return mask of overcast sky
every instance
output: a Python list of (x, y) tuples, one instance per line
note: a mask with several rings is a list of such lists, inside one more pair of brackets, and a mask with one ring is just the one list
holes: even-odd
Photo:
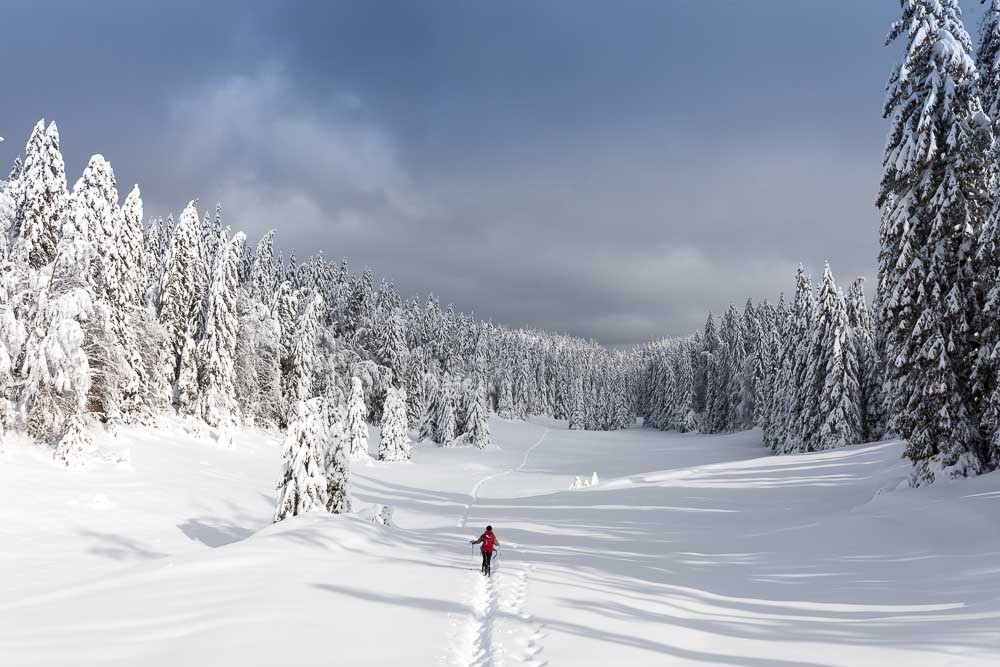
[[(190, 198), (223, 203), (226, 223), (255, 237), (275, 227), (281, 248), (304, 258), (317, 252), (391, 278), (404, 295), (432, 291), (458, 308), (503, 323), (560, 330), (617, 345), (700, 329), (707, 311), (789, 290), (799, 261), (816, 274), (828, 259), (840, 281), (874, 273), (878, 217), (873, 205), (886, 124), (880, 117), (886, 79), (899, 53), (882, 42), (899, 9), (896, 0), (721, 0), (436, 2), (160, 0), (82, 1), (7, 0), (0, 8), (1, 163), (11, 163), (38, 117), (58, 121), (71, 185), (93, 152), (111, 159), (122, 192), (139, 183), (149, 216), (178, 212)], [(981, 11), (977, 0), (964, 0), (967, 27), (976, 35)]]

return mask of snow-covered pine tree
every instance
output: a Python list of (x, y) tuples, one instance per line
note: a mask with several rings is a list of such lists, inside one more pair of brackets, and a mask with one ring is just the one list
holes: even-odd
[(299, 317), (298, 308), (298, 294), (294, 291), (290, 282), (284, 281), (279, 284), (271, 306), (272, 316), (279, 326), (281, 347), (281, 363), (283, 376), (287, 376), (291, 369), (294, 347), (297, 321)]
[(987, 468), (1000, 467), (1000, 347), (1000, 230), (1000, 143), (996, 140), (1000, 132), (1000, 0), (990, 0), (980, 27), (980, 41), (977, 53), (977, 63), (980, 76), (979, 87), (983, 107), (993, 121), (994, 143), (990, 151), (988, 163), (988, 176), (991, 189), (992, 206), (980, 232), (976, 253), (975, 269), (978, 280), (980, 309), (974, 327), (980, 336), (978, 352), (974, 369), (973, 401), (980, 416), (980, 429), (985, 440), (981, 457)]
[[(826, 264), (822, 283), (820, 287), (808, 346), (805, 382), (799, 390), (803, 396), (801, 425), (799, 434), (801, 451), (813, 451), (820, 447), (821, 426), (824, 422), (829, 405), (824, 405), (824, 394), (827, 390), (828, 377), (837, 362), (834, 358), (835, 349), (842, 345), (837, 328), (841, 326), (840, 317), (846, 317), (840, 292), (837, 287), (830, 266)], [(842, 387), (833, 387), (831, 391), (836, 393), (842, 391)]]
[(313, 376), (317, 360), (317, 346), (320, 330), (319, 318), (323, 307), (323, 298), (316, 293), (307, 305), (296, 325), (291, 356), (291, 362), (285, 392), (286, 400), (290, 403), (305, 400), (312, 395)]
[(728, 384), (725, 374), (723, 359), (722, 342), (717, 334), (713, 316), (710, 312), (706, 321), (702, 343), (702, 348), (705, 364), (705, 401), (704, 414), (702, 420), (702, 432), (707, 433), (716, 433), (725, 430), (726, 426), (728, 390)]
[(146, 277), (143, 294), (143, 303), (158, 314), (160, 306), (160, 286), (165, 267), (174, 226), (172, 214), (165, 223), (162, 218), (153, 219), (148, 226), (143, 238), (143, 252)]
[(824, 383), (820, 396), (818, 412), (820, 424), (815, 442), (815, 449), (828, 449), (861, 442), (862, 434), (859, 371), (856, 351), (851, 333), (845, 298), (839, 290), (831, 297), (825, 297), (826, 280), (824, 280), (819, 307), (818, 322), (830, 324), (829, 340), (830, 350), (824, 375)]
[(745, 386), (749, 381), (744, 379), (743, 374), (747, 354), (745, 338), (741, 317), (735, 305), (731, 303), (724, 317), (720, 332), (722, 340), (721, 350), (725, 382), (719, 385), (719, 390), (726, 393), (724, 428), (728, 431), (739, 431), (749, 427), (748, 412), (743, 403)]
[(585, 388), (581, 377), (577, 377), (574, 382), (569, 397), (570, 402), (569, 421), (569, 430), (585, 430), (587, 421), (586, 408), (584, 401)]
[(693, 403), (693, 370), (691, 362), (692, 356), (686, 344), (682, 344), (674, 351), (674, 375), (676, 386), (674, 409), (671, 419), (674, 429), (681, 433), (693, 431), (697, 429), (697, 419)]
[(408, 400), (408, 421), (413, 424), (419, 424), (421, 432), (423, 431), (423, 419), (427, 412), (428, 403), (430, 399), (427, 393), (424, 378), (427, 372), (427, 359), (422, 349), (418, 347), (410, 354), (407, 365), (403, 385), (407, 392)]
[(442, 413), (441, 400), (441, 389), (437, 378), (432, 372), (425, 372), (423, 380), (424, 391), (428, 398), (425, 407), (425, 412), (419, 423), (418, 441), (422, 441), (428, 438), (436, 442), (439, 429), (439, 417)]
[(119, 289), (118, 285), (108, 284), (112, 277), (113, 259), (116, 254), (120, 222), (119, 197), (116, 180), (110, 163), (99, 153), (91, 157), (81, 177), (77, 181), (68, 202), (68, 214), (77, 217), (77, 229), (86, 229), (95, 249), (95, 256), (88, 279), (93, 286), (97, 297), (108, 303), (111, 290)]
[(536, 391), (533, 385), (533, 376), (530, 371), (526, 349), (519, 362), (515, 365), (512, 385), (514, 413), (518, 419), (526, 420), (533, 400), (533, 395)]
[(368, 458), (368, 426), (364, 419), (367, 411), (364, 401), (362, 383), (358, 377), (351, 377), (351, 391), (347, 406), (346, 429), (349, 442), (349, 458), (354, 461), (364, 460)]
[(372, 271), (366, 267), (360, 277), (353, 281), (348, 309), (347, 328), (348, 332), (356, 337), (359, 344), (364, 345), (369, 337), (369, 327), (371, 323), (375, 305), (375, 298)]
[(465, 436), (470, 444), (478, 448), (482, 449), (490, 444), (490, 432), (488, 420), (488, 411), (485, 386), (482, 382), (470, 383), (469, 383), (470, 390), (465, 395), (465, 406), (467, 430)]
[(612, 406), (612, 413), (609, 425), (609, 428), (615, 430), (621, 430), (629, 428), (634, 423), (634, 416), (631, 410), (625, 379), (623, 374), (619, 372), (615, 376), (610, 387)]
[(234, 363), (239, 332), (239, 269), (245, 244), (245, 235), (241, 232), (236, 233), (231, 240), (226, 240), (224, 230), (220, 235), (218, 254), (211, 286), (208, 295), (204, 337), (201, 342), (199, 354), (200, 370), (199, 374), (202, 390), (199, 400), (201, 417), (210, 425), (225, 430), (236, 428), (241, 420), (236, 393)]
[(450, 447), (457, 435), (456, 399), (453, 380), (446, 376), (440, 384), (440, 401), (438, 407), (440, 411), (436, 420), (438, 429), (435, 435), (435, 441), (439, 444)]
[(25, 148), (25, 162), (19, 180), (17, 210), (15, 225), (16, 238), (14, 250), (18, 262), (37, 270), (53, 261), (61, 234), (62, 220), (68, 196), (64, 162), (60, 150), (58, 128), (54, 122), (45, 129), (44, 120), (40, 120), (31, 134)]
[(197, 348), (195, 341), (191, 336), (186, 336), (182, 348), (177, 381), (175, 385), (175, 402), (179, 414), (189, 417), (195, 416), (198, 412), (198, 400), (199, 394)]
[(403, 388), (404, 381), (409, 352), (407, 348), (401, 308), (391, 307), (381, 315), (375, 324), (376, 330), (375, 339), (378, 343), (377, 356), (379, 363), (392, 371), (392, 382), (398, 388)]
[(1000, 0), (980, 0), (981, 4), (989, 4), (980, 24), (980, 36), (978, 48), (976, 54), (976, 62), (980, 77), (978, 86), (980, 93), (982, 108), (993, 121), (994, 135), (1000, 124)]
[(740, 370), (740, 411), (737, 415), (737, 424), (740, 429), (752, 428), (758, 411), (757, 403), (758, 387), (763, 373), (762, 362), (763, 353), (761, 348), (763, 334), (762, 319), (767, 316), (766, 301), (761, 307), (755, 307), (748, 297), (742, 316), (742, 328), (745, 353), (744, 360)]
[(352, 509), (351, 486), (351, 467), (348, 449), (350, 444), (342, 423), (335, 423), (328, 429), (325, 458), (326, 494), (326, 509), (330, 512), (336, 514), (350, 513)]
[(326, 470), (323, 461), (323, 426), (321, 415), (320, 399), (311, 399), (307, 401), (296, 401), (291, 407), (288, 427), (283, 449), (283, 467), (281, 480), (277, 488), (278, 498), (274, 521), (278, 521), (307, 512), (326, 508), (327, 494)]
[(55, 457), (67, 465), (76, 465), (90, 442), (82, 423), (93, 378), (86, 350), (83, 324), (94, 314), (93, 293), (87, 280), (95, 253), (87, 230), (76, 226), (77, 218), (67, 215), (48, 282), (43, 285), (38, 300), (40, 304), (31, 327), (19, 373), (23, 380), (20, 396), (20, 412), (26, 417), (29, 434), (43, 442), (58, 442)]
[(396, 462), (409, 460), (411, 444), (409, 440), (408, 425), (406, 420), (405, 391), (394, 388), (388, 387), (382, 422), (380, 443), (378, 451), (378, 459), (387, 462)]
[(517, 418), (513, 396), (513, 373), (509, 364), (505, 364), (498, 370), (497, 391), (498, 402), (497, 409), (497, 415), (503, 419), (513, 419)]
[(940, 474), (957, 477), (982, 471), (975, 395), (969, 379), (977, 346), (973, 323), (977, 306), (973, 260), (975, 242), (987, 213), (989, 181), (986, 157), (993, 138), (990, 123), (978, 99), (976, 66), (971, 56), (972, 45), (955, 0), (914, 0), (903, 3), (901, 19), (892, 25), (887, 41), (906, 40), (903, 60), (890, 77), (884, 117), (891, 120), (881, 185), (876, 202), (887, 220), (883, 240), (891, 243), (884, 262), (896, 275), (886, 281), (894, 292), (879, 297), (887, 311), (881, 318), (889, 370), (887, 388), (891, 418), (890, 429), (909, 441), (906, 454), (914, 463), (912, 484), (930, 483)]
[(159, 320), (167, 334), (174, 357), (171, 382), (177, 382), (181, 373), (181, 361), (185, 346), (197, 333), (196, 327), (200, 302), (198, 276), (200, 260), (199, 223), (196, 201), (192, 201), (185, 208), (173, 233), (161, 278)]
[(157, 377), (160, 372), (159, 354), (150, 354), (146, 346), (152, 323), (143, 309), (147, 280), (145, 268), (146, 260), (143, 241), (143, 204), (138, 186), (134, 186), (121, 208), (113, 249), (108, 254), (104, 296), (108, 304), (112, 330), (121, 348), (127, 371), (123, 387), (121, 412), (125, 421), (149, 422), (160, 399), (162, 378)]
[(259, 240), (252, 256), (252, 263), (250, 269), (249, 284), (251, 297), (263, 304), (269, 304), (272, 300), (277, 287), (273, 245), (275, 230), (270, 230)]
[(758, 404), (762, 408), (758, 417), (758, 425), (761, 429), (763, 444), (774, 452), (777, 448), (778, 442), (783, 439), (783, 434), (779, 430), (779, 421), (783, 411), (782, 401), (784, 396), (782, 383), (787, 376), (784, 369), (785, 351), (787, 347), (785, 343), (789, 317), (783, 294), (780, 294), (777, 305), (773, 307), (768, 326), (765, 330), (766, 348), (765, 346), (766, 362), (765, 373), (759, 389)]
[(18, 191), (19, 185), (18, 179), (14, 177), (6, 181), (0, 180), (0, 261), (7, 261), (10, 256), (11, 237), (14, 231), (17, 214)]
[(797, 271), (796, 289), (786, 343), (790, 348), (787, 355), (790, 363), (789, 375), (782, 380), (785, 394), (783, 398), (784, 406), (781, 420), (784, 437), (782, 451), (787, 452), (799, 451), (803, 444), (802, 434), (806, 431), (805, 423), (808, 397), (810, 358), (816, 310), (816, 301), (810, 278), (800, 264)]
[(112, 265), (113, 282), (115, 295), (111, 300), (116, 310), (123, 314), (132, 312), (142, 306), (147, 279), (146, 274), (143, 238), (143, 204), (139, 188), (136, 184), (126, 198), (121, 208), (121, 218)]
[(864, 278), (857, 278), (851, 285), (847, 298), (847, 310), (848, 322), (858, 365), (859, 401), (861, 431), (861, 442), (870, 442), (882, 437), (883, 422), (881, 400), (881, 363), (877, 353), (872, 315), (864, 294)]

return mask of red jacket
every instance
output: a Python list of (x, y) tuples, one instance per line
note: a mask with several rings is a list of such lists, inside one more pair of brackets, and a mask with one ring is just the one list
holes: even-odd
[(493, 552), (496, 541), (495, 534), (491, 531), (485, 531), (477, 541), (482, 543), (481, 551), (486, 552)]

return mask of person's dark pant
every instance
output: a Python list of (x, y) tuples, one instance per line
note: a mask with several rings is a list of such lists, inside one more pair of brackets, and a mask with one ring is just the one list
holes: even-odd
[(485, 575), (491, 575), (491, 560), (493, 553), (492, 551), (486, 551), (481, 551), (482, 555), (482, 573)]

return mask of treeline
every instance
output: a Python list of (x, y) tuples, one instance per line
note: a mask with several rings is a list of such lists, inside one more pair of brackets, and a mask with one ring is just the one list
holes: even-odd
[(734, 432), (759, 426), (766, 446), (776, 453), (814, 451), (879, 439), (884, 429), (881, 408), (880, 362), (876, 349), (871, 313), (864, 296), (862, 279), (855, 280), (845, 296), (828, 266), (817, 291), (800, 266), (793, 302), (789, 308), (781, 297), (776, 304), (748, 302), (742, 312), (732, 304), (717, 326), (710, 313), (702, 334), (650, 345), (649, 361), (642, 378), (643, 400), (640, 406), (646, 425), (662, 429), (711, 433)]
[[(956, 0), (901, 0), (901, 19), (891, 26), (887, 42), (904, 41), (903, 59), (890, 76), (883, 115), (890, 123), (876, 205), (882, 214), (877, 292), (870, 311), (857, 281), (844, 296), (828, 268), (816, 294), (800, 270), (793, 303), (745, 309), (741, 323), (731, 308), (717, 333), (711, 319), (703, 336), (658, 346), (643, 377), (644, 395), (639, 407), (650, 425), (687, 430), (695, 426), (708, 433), (760, 426), (766, 444), (776, 452), (811, 451), (893, 435), (907, 440), (905, 456), (913, 462), (912, 484), (983, 473), (1000, 467), (1000, 26), (1000, 2), (991, 2), (982, 22), (978, 47), (974, 47)], [(693, 372), (693, 391), (689, 393), (680, 383)]]
[(124, 423), (153, 423), (158, 415), (172, 411), (187, 418), (193, 429), (210, 428), (225, 442), (240, 425), (287, 428), (297, 402), (322, 399), (327, 420), (344, 424), (355, 377), (359, 381), (366, 420), (379, 424), (394, 399), (403, 403), (404, 431), (414, 430), (442, 445), (488, 445), (487, 413), (515, 420), (539, 414), (569, 419), (574, 428), (610, 429), (628, 427), (635, 419), (635, 376), (640, 363), (634, 351), (608, 351), (593, 342), (539, 331), (509, 329), (444, 307), (432, 296), (404, 301), (391, 283), (376, 285), (371, 271), (352, 272), (346, 261), (331, 265), (320, 255), (303, 262), (276, 254), (273, 231), (254, 244), (225, 224), (221, 206), (200, 216), (197, 201), (189, 202), (178, 218), (145, 220), (138, 186), (121, 203), (111, 163), (95, 154), (72, 190), (68, 190), (57, 126), (38, 123), (0, 191), (0, 423), (5, 428), (22, 428), (39, 441), (56, 445), (58, 458), (71, 463), (90, 446), (87, 421), (97, 420), (111, 428)]

